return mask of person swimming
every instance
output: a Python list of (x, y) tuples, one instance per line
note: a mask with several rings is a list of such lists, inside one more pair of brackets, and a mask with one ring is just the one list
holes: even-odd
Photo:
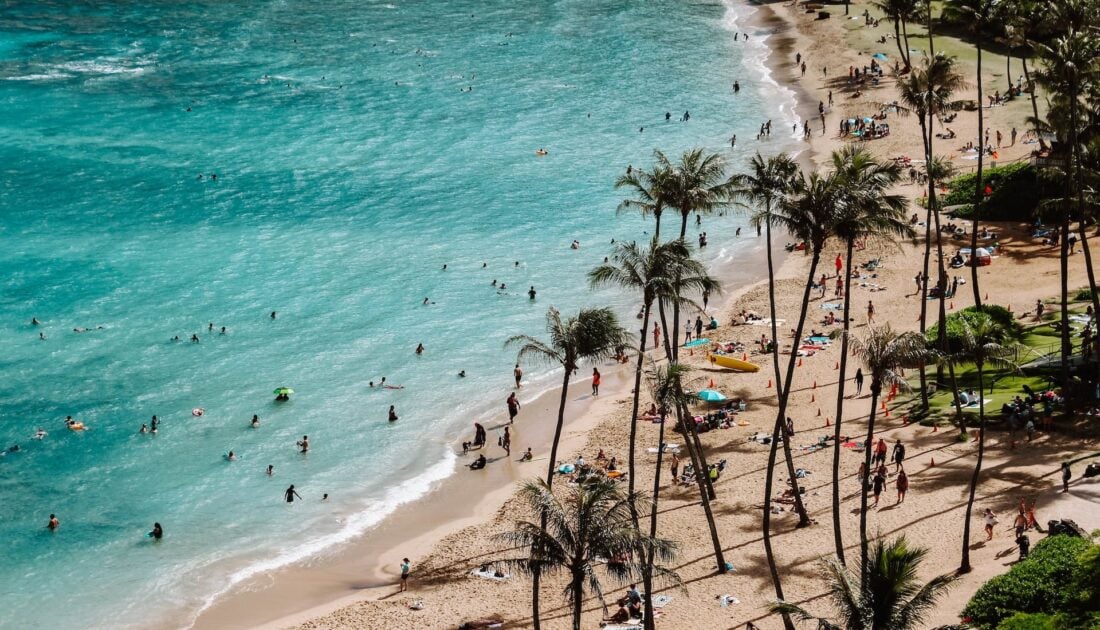
[(192, 343), (198, 343), (200, 342), (200, 338), (196, 334), (192, 334), (191, 339), (190, 339)]
[(423, 354), (423, 353), (425, 349), (422, 343), (418, 343), (418, 345), (415, 351), (415, 354), (419, 355)]
[(146, 424), (142, 423), (140, 428), (139, 431), (140, 434), (144, 434), (148, 433), (148, 428)]
[(465, 370), (460, 370), (457, 377), (464, 378), (466, 377), (466, 373)]
[(40, 325), (40, 321), (35, 317), (32, 317), (31, 324), (35, 326), (36, 326)]
[(395, 411), (395, 406), (391, 405), (389, 408), (388, 417), (389, 422), (394, 422), (398, 420), (398, 416)]
[(267, 467), (265, 475), (272, 476), (274, 475), (274, 466), (270, 464)]
[(56, 515), (51, 513), (49, 519), (47, 527), (50, 531), (55, 531), (60, 527), (60, 522)]
[(43, 428), (39, 427), (36, 431), (33, 437), (38, 440), (44, 439), (48, 434)]
[(230, 450), (226, 456), (227, 461), (237, 461), (237, 458), (234, 451)]
[(159, 522), (155, 522), (152, 531), (148, 532), (146, 536), (153, 538), (154, 540), (159, 541), (163, 538), (164, 534), (162, 526)]
[(254, 414), (250, 422), (250, 427), (252, 428), (256, 428), (260, 426), (260, 420), (257, 415)]
[(273, 320), (276, 319), (277, 315), (276, 311), (272, 311), (269, 318)]

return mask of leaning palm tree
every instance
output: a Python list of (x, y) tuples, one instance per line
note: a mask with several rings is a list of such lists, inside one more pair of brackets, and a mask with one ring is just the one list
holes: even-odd
[(848, 276), (844, 285), (843, 316), (836, 411), (834, 427), (834, 447), (832, 473), (832, 495), (834, 542), (837, 557), (841, 564), (845, 563), (841, 528), (839, 471), (841, 434), (843, 418), (850, 323), (851, 282), (854, 251), (857, 242), (875, 239), (889, 241), (913, 236), (914, 232), (905, 220), (907, 201), (904, 196), (888, 192), (901, 178), (900, 168), (894, 163), (879, 162), (863, 146), (849, 145), (832, 154), (833, 167), (841, 181), (846, 202), (840, 206), (834, 229), (835, 235), (845, 243), (846, 255), (844, 268)]
[[(660, 482), (665, 446), (665, 426), (668, 410), (686, 403), (682, 385), (682, 378), (692, 369), (682, 364), (672, 363), (660, 369), (652, 365), (650, 383), (652, 395), (660, 416), (660, 424), (657, 445), (657, 452), (650, 509), (650, 518), (649, 537), (656, 538)], [(643, 567), (643, 583), (646, 593), (653, 593), (653, 552), (651, 551)], [(646, 630), (654, 630), (654, 620), (652, 599), (647, 597), (644, 603), (644, 625)], [(712, 530), (712, 537), (716, 537), (716, 531)], [(724, 563), (724, 558), (719, 561)]]
[(638, 210), (643, 217), (653, 216), (655, 220), (654, 238), (659, 238), (662, 214), (667, 205), (663, 191), (667, 188), (672, 172), (671, 164), (663, 152), (656, 150), (654, 154), (655, 164), (651, 170), (634, 169), (618, 178), (615, 183), (615, 188), (627, 188), (634, 191), (634, 198), (624, 199), (618, 206), (618, 211)]
[(687, 223), (692, 213), (703, 215), (712, 213), (727, 205), (729, 196), (724, 159), (721, 154), (706, 154), (703, 149), (697, 148), (683, 153), (679, 162), (674, 165), (670, 184), (666, 189), (668, 205), (678, 211), (681, 216), (680, 239), (686, 238)]
[[(525, 557), (499, 560), (500, 564), (536, 577), (542, 574), (567, 573), (568, 582), (563, 594), (571, 606), (573, 630), (580, 630), (583, 600), (588, 592), (594, 593), (603, 603), (604, 591), (598, 568), (605, 558), (615, 559), (604, 564), (608, 576), (620, 584), (641, 575), (643, 560), (655, 556), (665, 563), (675, 560), (678, 545), (672, 541), (639, 533), (630, 520), (636, 504), (644, 508), (645, 498), (639, 494), (624, 494), (615, 481), (601, 478), (582, 483), (569, 489), (564, 500), (560, 500), (543, 480), (529, 481), (520, 488), (519, 496), (539, 518), (540, 523), (518, 521), (514, 530), (498, 536), (528, 553)], [(679, 584), (679, 577), (672, 571), (657, 566), (661, 576)]]
[[(765, 523), (769, 522), (772, 484), (774, 480), (775, 458), (788, 405), (795, 367), (810, 300), (810, 293), (826, 241), (832, 235), (837, 214), (845, 200), (842, 181), (834, 172), (824, 176), (815, 170), (807, 176), (803, 171), (793, 183), (791, 194), (783, 200), (772, 216), (773, 222), (805, 244), (811, 258), (786, 371), (781, 387), (777, 384), (779, 395), (777, 415), (774, 424), (765, 489)], [(799, 516), (798, 528), (811, 523), (797, 489), (793, 459), (786, 457), (789, 481), (794, 487), (795, 509)], [(785, 456), (789, 451), (789, 440), (782, 439)]]
[(979, 287), (979, 277), (976, 259), (978, 224), (983, 204), (985, 186), (982, 178), (983, 168), (983, 159), (986, 149), (984, 138), (982, 67), (982, 53), (984, 40), (987, 34), (999, 20), (997, 0), (947, 0), (944, 10), (945, 15), (965, 24), (974, 38), (976, 53), (976, 73), (978, 128), (978, 151), (971, 235), (971, 282), (976, 307), (980, 310), (982, 305)]
[(896, 333), (889, 324), (878, 327), (870, 327), (865, 336), (853, 338), (851, 342), (853, 353), (861, 358), (870, 380), (871, 405), (864, 448), (864, 476), (862, 480), (860, 512), (861, 586), (865, 588), (868, 584), (868, 539), (866, 531), (867, 521), (868, 485), (865, 480), (870, 477), (871, 462), (877, 405), (884, 386), (898, 386), (906, 390), (908, 386), (902, 373), (903, 369), (921, 366), (935, 358), (935, 354), (928, 350), (923, 336), (915, 332)]
[(877, 539), (870, 559), (862, 563), (859, 575), (869, 577), (863, 582), (835, 558), (823, 562), (823, 574), (836, 615), (830, 619), (816, 617), (798, 605), (780, 601), (771, 606), (772, 611), (787, 613), (805, 621), (816, 621), (818, 630), (913, 630), (921, 626), (928, 614), (957, 578), (951, 575), (941, 575), (922, 585), (917, 580), (918, 571), (927, 554), (926, 548), (911, 548), (903, 536), (889, 542)]
[[(609, 308), (583, 309), (575, 316), (563, 321), (558, 310), (551, 306), (547, 313), (547, 328), (550, 338), (548, 343), (527, 335), (516, 335), (506, 341), (506, 347), (519, 346), (517, 363), (529, 357), (544, 363), (560, 365), (564, 371), (557, 420), (549, 460), (546, 482), (547, 489), (551, 487), (557, 466), (557, 453), (564, 421), (564, 416), (571, 376), (582, 361), (600, 361), (612, 356), (616, 348), (627, 343), (628, 335), (619, 325), (615, 315)], [(536, 630), (540, 627), (539, 614), (539, 574), (537, 564), (533, 570), (533, 589), (532, 596), (533, 624)]]
[[(655, 237), (647, 247), (640, 247), (635, 243), (617, 243), (609, 262), (603, 264), (588, 273), (590, 284), (595, 287), (612, 285), (640, 292), (642, 297), (642, 323), (640, 332), (636, 367), (628, 452), (628, 492), (634, 493), (637, 425), (640, 402), (642, 374), (646, 348), (647, 333), (654, 301), (674, 296), (677, 279), (686, 279), (690, 282), (704, 284), (706, 289), (714, 289), (717, 283), (710, 278), (704, 265), (691, 257), (690, 248), (681, 240), (660, 244)], [(636, 526), (638, 518), (635, 513), (634, 520)]]
[[(937, 162), (933, 152), (933, 123), (937, 117), (957, 106), (953, 99), (954, 94), (965, 87), (966, 83), (953, 57), (933, 54), (932, 50), (910, 74), (897, 78), (897, 88), (900, 102), (903, 107), (917, 114), (922, 133), (928, 178), (927, 211), (925, 226), (925, 245), (922, 270), (920, 328), (922, 335), (927, 329), (927, 302), (931, 249), (934, 235), (937, 252), (937, 282), (942, 286), (945, 275), (942, 246), (942, 233), (939, 228), (939, 219), (936, 194), (937, 177), (933, 169)], [(928, 408), (927, 376), (922, 368), (920, 375), (921, 409), (926, 412)], [(942, 293), (939, 302), (939, 320), (941, 324), (947, 317)], [(925, 3), (928, 11), (929, 35), (929, 47), (933, 46), (930, 3)]]
[(970, 545), (969, 537), (973, 504), (984, 455), (985, 420), (984, 391), (984, 369), (990, 365), (1015, 371), (1019, 368), (1008, 358), (1015, 354), (1016, 348), (1014, 344), (1005, 344), (1008, 332), (985, 312), (962, 313), (958, 318), (958, 332), (952, 352), (942, 359), (956, 364), (973, 363), (976, 369), (978, 379), (979, 429), (977, 459), (970, 482), (967, 506), (965, 514), (960, 573), (968, 573), (971, 569), (969, 557)]

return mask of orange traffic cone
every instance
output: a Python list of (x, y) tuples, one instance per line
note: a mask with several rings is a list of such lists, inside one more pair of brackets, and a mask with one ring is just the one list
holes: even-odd
[(839, 362), (838, 360), (835, 364), (834, 369), (835, 370), (839, 370)]
[(881, 411), (886, 411), (886, 401), (882, 401), (881, 404)]
[(815, 402), (816, 401), (816, 397), (815, 394), (812, 394), (811, 397), (811, 402)]
[(826, 427), (830, 426), (830, 421), (829, 417), (826, 417), (825, 425)]
[(817, 388), (817, 384), (816, 381), (817, 380), (813, 381), (812, 389), (816, 389)]
[(803, 362), (802, 359), (803, 358), (799, 358), (797, 365), (797, 367), (802, 367)]
[(821, 416), (821, 412), (820, 408), (818, 408), (817, 413), (817, 417), (819, 417)]
[(954, 306), (953, 301), (951, 301), (949, 306), (949, 310), (954, 310), (955, 307)]
[(935, 465), (934, 458), (931, 458), (930, 456), (930, 462), (929, 467), (935, 467)]
[(772, 388), (772, 380), (770, 379), (769, 378), (766, 388)]
[(989, 300), (989, 296), (987, 291), (984, 298), (986, 302), (987, 301)]
[(933, 424), (933, 429), (932, 433), (937, 433), (938, 431), (938, 424)]
[(889, 418), (890, 416), (890, 411), (887, 409), (885, 412), (884, 416), (885, 418)]
[(709, 388), (713, 389), (714, 387), (715, 389), (715, 384), (713, 378), (709, 380)]
[(743, 361), (747, 361), (747, 352), (744, 352), (743, 355)]

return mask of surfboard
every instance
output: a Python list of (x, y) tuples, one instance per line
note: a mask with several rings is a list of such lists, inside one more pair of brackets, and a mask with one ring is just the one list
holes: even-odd
[(739, 371), (746, 372), (756, 372), (760, 369), (758, 365), (727, 356), (713, 354), (709, 354), (708, 359), (713, 364)]

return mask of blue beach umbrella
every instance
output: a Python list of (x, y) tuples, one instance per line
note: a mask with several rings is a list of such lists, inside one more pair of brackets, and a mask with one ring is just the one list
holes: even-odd
[(707, 402), (722, 402), (728, 398), (716, 390), (710, 389), (705, 389), (700, 391), (697, 395), (700, 400)]
[(879, 52), (881, 53), (876, 53), (871, 56), (877, 60), (884, 61), (888, 60), (887, 59), (887, 55), (886, 54)]
[(687, 348), (691, 348), (700, 346), (705, 345), (710, 343), (709, 339), (705, 338), (698, 338), (684, 344), (683, 347)]

